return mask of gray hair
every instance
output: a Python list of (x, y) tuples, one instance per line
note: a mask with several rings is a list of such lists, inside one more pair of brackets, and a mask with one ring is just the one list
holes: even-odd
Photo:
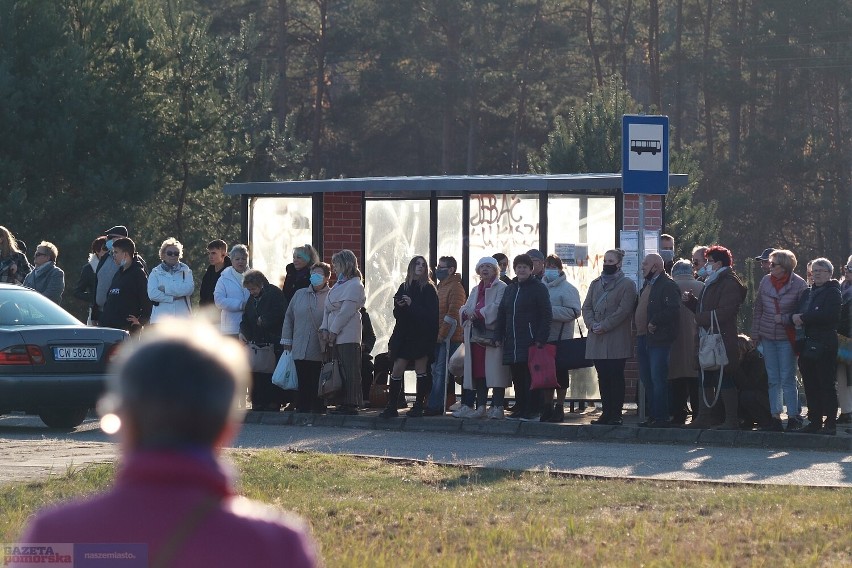
[(686, 275), (693, 276), (693, 268), (690, 260), (682, 259), (678, 259), (673, 265), (671, 270), (671, 274), (673, 277), (676, 276)]
[(240, 254), (245, 256), (247, 259), (249, 256), (249, 250), (247, 245), (241, 244), (236, 244), (230, 250), (229, 254), (232, 258), (236, 254)]
[(267, 277), (259, 270), (252, 269), (246, 271), (243, 276), (243, 286), (247, 287), (250, 285), (258, 286), (256, 287), (261, 288), (269, 283)]
[(111, 371), (106, 394), (97, 407), (101, 413), (117, 413), (121, 419), (131, 421), (134, 448), (177, 448), (190, 446), (213, 447), (229, 423), (239, 423), (244, 411), (238, 408), (238, 397), (247, 390), (250, 374), (246, 349), (236, 340), (223, 336), (209, 323), (174, 319), (145, 333), (140, 343), (126, 343), (122, 348), (118, 362)]
[(172, 246), (178, 249), (179, 254), (178, 259), (182, 258), (183, 254), (183, 245), (174, 237), (170, 237), (162, 242), (159, 252), (159, 257), (162, 259), (167, 248)]
[(828, 259), (823, 257), (818, 258), (814, 259), (809, 263), (812, 271), (814, 266), (819, 266), (823, 268), (828, 269), (831, 275), (835, 274), (834, 273), (834, 267), (832, 263)]

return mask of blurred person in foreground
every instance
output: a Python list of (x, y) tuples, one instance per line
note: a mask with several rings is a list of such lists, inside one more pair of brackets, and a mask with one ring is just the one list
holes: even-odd
[[(837, 424), (852, 424), (852, 358), (839, 356), (837, 368), (837, 389), (840, 414), (837, 420)], [(841, 271), (844, 277), (841, 283), (841, 306), (840, 321), (838, 327), (839, 340), (852, 338), (852, 256), (849, 256)]]
[(319, 562), (315, 546), (302, 521), (273, 508), (236, 495), (231, 471), (221, 458), (222, 448), (229, 444), (238, 432), (244, 412), (236, 407), (238, 393), (245, 391), (250, 376), (246, 352), (237, 341), (220, 336), (211, 325), (175, 320), (147, 335), (140, 343), (126, 345), (108, 385), (108, 392), (100, 405), (104, 430), (120, 433), (122, 457), (114, 487), (103, 494), (41, 512), (27, 525), (21, 543), (114, 543), (118, 552), (122, 543), (139, 543), (147, 550), (147, 565), (176, 567), (203, 566), (268, 566), (315, 567)]

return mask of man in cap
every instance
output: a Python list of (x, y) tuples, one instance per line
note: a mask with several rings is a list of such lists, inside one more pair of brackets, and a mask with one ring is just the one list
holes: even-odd
[(122, 458), (115, 485), (105, 493), (37, 514), (23, 534), (22, 543), (73, 543), (75, 555), (89, 550), (100, 553), (134, 554), (136, 562), (124, 561), (129, 566), (285, 566), (309, 568), (319, 564), (316, 549), (302, 522), (278, 510), (236, 495), (230, 470), (221, 460), (222, 448), (231, 442), (241, 426), (244, 410), (237, 407), (238, 393), (245, 393), (250, 374), (245, 348), (234, 339), (223, 337), (208, 323), (175, 320), (158, 328), (139, 343), (125, 345), (99, 408), (103, 414), (102, 427), (109, 433), (120, 432)]
[(103, 233), (107, 238), (106, 245), (108, 253), (102, 256), (95, 271), (96, 282), (95, 293), (95, 301), (92, 307), (92, 325), (99, 326), (100, 314), (102, 312), (107, 299), (107, 295), (114, 276), (118, 271), (119, 267), (112, 261), (113, 244), (116, 239), (129, 237), (127, 227), (118, 225), (111, 228)]
[(770, 247), (765, 249), (760, 255), (755, 257), (754, 260), (759, 261), (761, 269), (763, 270), (765, 274), (769, 274), (771, 269), (770, 260), (770, 255), (776, 250)]
[(530, 249), (526, 254), (532, 259), (533, 265), (532, 276), (541, 281), (543, 277), (545, 265), (545, 256), (539, 249)]

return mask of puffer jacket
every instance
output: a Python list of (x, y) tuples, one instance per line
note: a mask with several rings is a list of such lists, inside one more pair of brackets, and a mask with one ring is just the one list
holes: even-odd
[(463, 340), (463, 333), (462, 326), (459, 319), (459, 311), (465, 304), (467, 297), (459, 274), (454, 274), (439, 282), (437, 288), (439, 311), (438, 310), (439, 326), (437, 342), (441, 343), (445, 341), (449, 332), (451, 324), (444, 319), (448, 316), (454, 319), (457, 325), (450, 340), (453, 343), (461, 343)]
[(227, 267), (221, 273), (214, 291), (214, 297), (215, 305), (221, 310), (220, 317), (220, 331), (227, 335), (237, 335), (240, 330), (240, 324), (249, 294), (248, 290), (243, 287), (240, 274), (235, 271), (233, 267)]
[(528, 348), (534, 344), (545, 344), (548, 340), (552, 319), (550, 297), (546, 287), (541, 281), (531, 276), (527, 280), (514, 282), (506, 289), (501, 300), (495, 330), (497, 335), (496, 340), (503, 343), (503, 364), (523, 363), (528, 361)]
[[(788, 340), (788, 333), (785, 328), (793, 325), (791, 317), (797, 311), (802, 294), (807, 290), (807, 281), (792, 272), (789, 280), (780, 290), (776, 290), (772, 283), (770, 275), (765, 275), (759, 285), (754, 305), (751, 339), (758, 342), (762, 340), (777, 341)], [(782, 317), (782, 323), (775, 323), (775, 317), (779, 312)]]
[(169, 270), (161, 263), (154, 268), (148, 278), (147, 293), (153, 305), (151, 317), (151, 324), (168, 317), (188, 318), (192, 313), (190, 298), (195, 288), (192, 271), (186, 264), (180, 262), (176, 271)]
[(579, 292), (575, 286), (568, 282), (565, 274), (561, 273), (555, 280), (544, 283), (547, 288), (551, 304), (552, 318), (548, 341), (553, 342), (560, 339), (570, 339), (574, 336), (575, 321), (581, 315), (581, 304)]

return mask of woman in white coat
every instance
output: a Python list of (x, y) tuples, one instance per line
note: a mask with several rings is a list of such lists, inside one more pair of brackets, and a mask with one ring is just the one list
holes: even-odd
[[(503, 352), (502, 347), (472, 341), (473, 336), (483, 336), (494, 330), (497, 319), (498, 309), (507, 286), (498, 277), (498, 261), (491, 257), (484, 257), (478, 261), (475, 271), (480, 278), (480, 283), (473, 288), (467, 301), (460, 311), (463, 328), (465, 351), (463, 388), (476, 392), (475, 410), (471, 405), (464, 404), (452, 414), (459, 418), (481, 418), (504, 419), (505, 389), (511, 385), (511, 375), (509, 367), (503, 365)], [(488, 388), (492, 389), (492, 407), (486, 411)]]
[(248, 249), (246, 245), (238, 244), (232, 247), (230, 254), (232, 265), (223, 270), (214, 290), (214, 303), (220, 310), (220, 330), (223, 335), (238, 336), (240, 331), (240, 325), (245, 307), (249, 297), (249, 291), (243, 287), (243, 275), (248, 266)]
[[(573, 338), (576, 318), (580, 317), (582, 306), (578, 289), (568, 281), (563, 269), (563, 263), (559, 256), (551, 254), (546, 258), (543, 276), (543, 282), (547, 288), (550, 298), (552, 313), (552, 321), (548, 341), (555, 344), (560, 340)], [(541, 422), (564, 422), (564, 404), (569, 384), (569, 369), (557, 367), (557, 379), (560, 387), (556, 391), (556, 403), (552, 402), (553, 396), (552, 392), (546, 392), (542, 407)]]
[(191, 296), (194, 290), (194, 284), (193, 275), (190, 268), (181, 261), (183, 249), (183, 245), (172, 236), (161, 243), (159, 255), (161, 260), (160, 264), (153, 268), (148, 278), (147, 293), (153, 305), (150, 323), (155, 324), (168, 317), (187, 318), (192, 315), (191, 302)]

